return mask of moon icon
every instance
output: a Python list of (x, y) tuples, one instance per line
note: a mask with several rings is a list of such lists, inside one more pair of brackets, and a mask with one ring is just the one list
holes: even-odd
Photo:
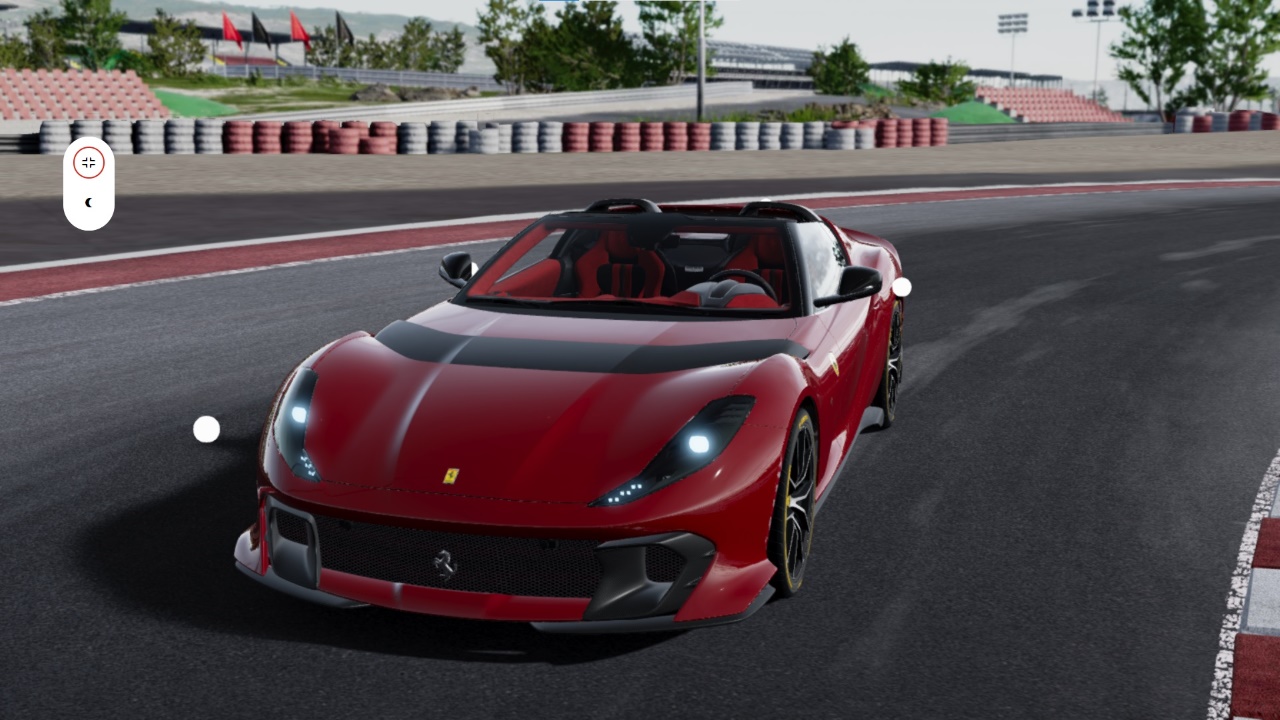
[(92, 199), (91, 197), (86, 199), (85, 204), (86, 207), (91, 208), (90, 202)]

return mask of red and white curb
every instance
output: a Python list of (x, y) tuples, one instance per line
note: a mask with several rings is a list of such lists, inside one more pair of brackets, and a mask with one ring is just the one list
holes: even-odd
[(1280, 483), (1280, 454), (1276, 455), (1264, 475), (1242, 541), (1227, 603), (1228, 610), (1223, 622), (1208, 716), (1210, 720), (1275, 720), (1280, 717), (1280, 507), (1276, 504), (1277, 488)]
[[(355, 258), (492, 240), (516, 234), (531, 221), (553, 211), (500, 215), (196, 245), (0, 267), (0, 307), (92, 293)], [(777, 196), (772, 199), (798, 202), (814, 209), (846, 208), (1010, 198), (1221, 188), (1278, 187), (1280, 180), (1262, 177), (1205, 181), (1150, 181), (1115, 183), (1070, 183), (1039, 185), (1003, 185), (966, 188), (919, 188), (857, 192), (817, 193)], [(760, 199), (753, 197), (687, 201), (693, 203), (731, 203)]]

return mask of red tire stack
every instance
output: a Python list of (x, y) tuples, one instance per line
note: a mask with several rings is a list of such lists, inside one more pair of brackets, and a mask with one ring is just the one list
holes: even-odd
[(563, 126), (562, 149), (563, 153), (576, 153), (587, 152), (590, 146), (589, 141), (591, 124), (583, 122), (566, 122)]
[(341, 127), (338, 121), (324, 120), (314, 122), (312, 129), (313, 139), (312, 152), (317, 153), (329, 153), (329, 145), (330, 131)]
[(369, 127), (369, 136), (361, 139), (359, 143), (359, 154), (386, 155), (394, 155), (397, 151), (397, 123), (381, 121), (372, 123)]
[(897, 129), (897, 147), (913, 147), (913, 132), (914, 126), (913, 119), (896, 119)]
[(229, 120), (223, 124), (223, 134), (224, 154), (252, 154), (254, 149), (254, 123), (250, 121)]
[(949, 119), (945, 118), (931, 118), (931, 140), (930, 144), (933, 146), (944, 146), (948, 144), (949, 126)]
[(1249, 130), (1250, 120), (1252, 112), (1247, 110), (1237, 110), (1230, 114), (1228, 122), (1228, 130), (1232, 132)]
[(370, 132), (368, 123), (364, 121), (353, 120), (342, 122), (342, 128), (357, 130), (361, 139), (369, 137)]
[(641, 124), (637, 122), (622, 122), (615, 125), (614, 150), (621, 152), (639, 152), (641, 148)]
[(711, 144), (711, 123), (689, 123), (687, 127), (687, 149), (690, 151), (709, 151)]
[(931, 119), (927, 118), (916, 118), (912, 120), (913, 130), (913, 136), (912, 147), (926, 147), (931, 145)]
[(298, 154), (309, 153), (313, 152), (314, 139), (312, 123), (307, 121), (291, 121), (284, 124), (284, 152), (291, 154)]
[(1209, 115), (1200, 115), (1193, 118), (1192, 131), (1194, 133), (1208, 133), (1212, 132), (1212, 117)]
[(852, 121), (846, 121), (838, 120), (832, 122), (831, 129), (841, 129), (856, 128), (859, 123)]
[(253, 129), (253, 136), (254, 152), (258, 154), (281, 154), (282, 148), (283, 123), (276, 121), (255, 121)]
[(665, 147), (665, 136), (664, 123), (660, 122), (646, 122), (642, 124), (642, 145), (641, 149), (646, 152), (664, 151)]
[(351, 155), (358, 154), (361, 137), (361, 129), (341, 127), (329, 130), (328, 151), (331, 154)]
[(687, 151), (689, 148), (689, 124), (684, 122), (666, 122), (664, 125), (664, 140), (663, 151)]
[(609, 122), (592, 122), (590, 125), (589, 148), (591, 152), (612, 152), (614, 147), (614, 141), (615, 123)]
[(1280, 115), (1273, 113), (1264, 113), (1262, 118), (1261, 129), (1264, 130), (1280, 130)]
[(877, 131), (876, 135), (878, 148), (894, 148), (898, 146), (898, 125), (896, 120), (892, 119), (882, 119), (877, 121)]

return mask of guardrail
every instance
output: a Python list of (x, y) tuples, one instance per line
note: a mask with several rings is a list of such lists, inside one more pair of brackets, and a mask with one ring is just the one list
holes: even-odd
[[(681, 99), (687, 98), (691, 103), (696, 95), (696, 85), (678, 85), (649, 88), (521, 95), (413, 103), (392, 103), (381, 105), (365, 105), (348, 108), (332, 108), (302, 111), (254, 114), (238, 116), (234, 119), (257, 120), (317, 120), (321, 119), (346, 120), (394, 117), (423, 117), (474, 114), (533, 109), (592, 106), (604, 103), (639, 102), (650, 100)], [(751, 82), (720, 82), (706, 84), (705, 97), (710, 98), (750, 94), (754, 88)]]
[(257, 72), (265, 79), (279, 79), (289, 77), (300, 77), (316, 79), (323, 77), (331, 77), (350, 82), (373, 84), (379, 83), (404, 87), (432, 87), (454, 89), (465, 89), (474, 87), (481, 91), (502, 91), (506, 89), (490, 75), (478, 74), (383, 70), (332, 67), (267, 65), (263, 66), (234, 65), (215, 65), (205, 72), (231, 78), (246, 78)]
[(1011, 124), (970, 125), (952, 125), (950, 129), (950, 144), (1087, 137), (1104, 137), (1163, 134), (1172, 131), (1172, 125), (1166, 123), (1015, 123)]

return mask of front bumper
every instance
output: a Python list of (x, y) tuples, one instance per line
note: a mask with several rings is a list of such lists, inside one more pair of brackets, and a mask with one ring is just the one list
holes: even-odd
[[(350, 550), (339, 547), (331, 520), (284, 503), (274, 494), (265, 494), (257, 526), (242, 534), (235, 551), (239, 570), (274, 589), (334, 608), (374, 605), (421, 613), (466, 618), (532, 622), (537, 629), (550, 632), (597, 633), (674, 630), (740, 621), (760, 608), (772, 593), (772, 587), (757, 585), (753, 600), (743, 609), (720, 615), (676, 619), (698, 586), (706, 581), (718, 556), (713, 542), (690, 532), (669, 532), (597, 543), (591, 551), (599, 578), (590, 577), (589, 597), (565, 597), (476, 591), (476, 580), (462, 576), (459, 584), (472, 583), (469, 590), (425, 586), (447, 584), (469, 564), (477, 568), (482, 552), (466, 556), (465, 539), (486, 539), (482, 536), (453, 535), (464, 543), (463, 555), (455, 558), (443, 547), (434, 559), (422, 554), (434, 552), (435, 544), (392, 547), (380, 557), (400, 551), (417, 552), (420, 567), (441, 569), (440, 578), (407, 575), (403, 566), (390, 570), (384, 561), (366, 571), (352, 566)], [(646, 557), (656, 552), (681, 563), (657, 581)], [(526, 578), (511, 582), (509, 564), (507, 575), (482, 582), (505, 584), (504, 589), (530, 587)], [(556, 568), (540, 568), (536, 559), (521, 554), (521, 570), (554, 572)], [(396, 530), (401, 538), (411, 537), (415, 530), (355, 523), (359, 526)], [(430, 542), (436, 542), (440, 533), (427, 533)], [(540, 588), (547, 583), (534, 579)], [(350, 528), (350, 521), (337, 521)]]

